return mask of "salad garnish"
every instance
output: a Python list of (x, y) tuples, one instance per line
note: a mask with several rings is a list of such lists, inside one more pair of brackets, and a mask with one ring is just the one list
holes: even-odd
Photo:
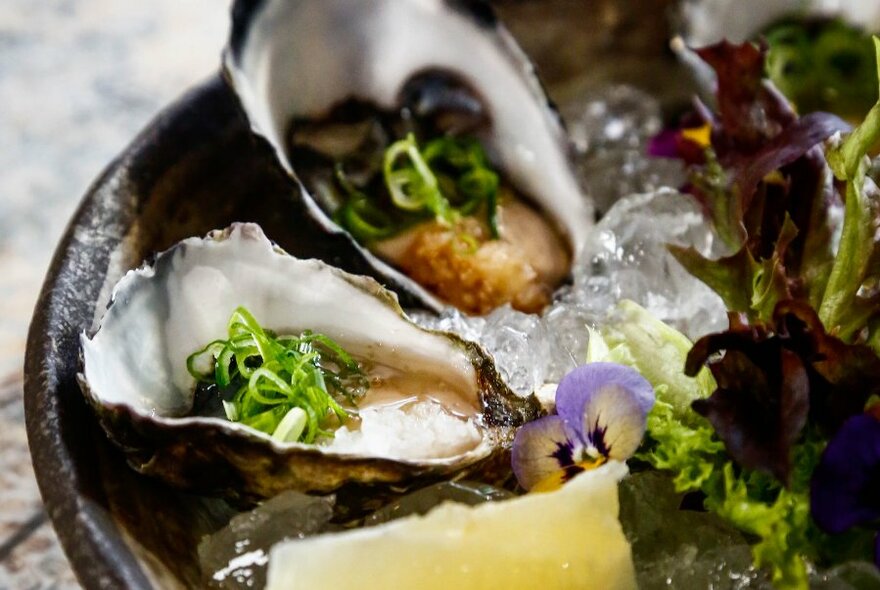
[[(693, 132), (678, 132), (654, 146), (669, 148), (689, 166), (691, 182), (686, 190), (700, 202), (731, 255), (712, 261), (691, 249), (669, 248), (689, 271), (719, 293), (729, 309), (730, 329), (701, 338), (688, 353), (684, 373), (695, 376), (709, 367), (718, 387), (707, 397), (694, 400), (686, 419), (660, 400), (647, 421), (647, 443), (638, 457), (655, 467), (674, 471), (677, 490), (702, 492), (705, 506), (757, 540), (753, 545), (755, 564), (769, 569), (778, 588), (807, 588), (809, 564), (825, 567), (849, 560), (880, 560), (875, 536), (880, 508), (877, 401), (880, 390), (880, 269), (876, 235), (880, 220), (876, 187), (868, 175), (868, 153), (880, 137), (880, 102), (854, 130), (836, 116), (817, 112), (800, 118), (770, 82), (762, 79), (767, 49), (751, 44), (733, 45), (726, 42), (697, 51), (718, 73), (718, 114), (700, 104), (686, 128), (710, 127), (709, 142), (701, 146)], [(875, 39), (875, 53), (880, 57), (880, 40)]]
[(319, 437), (332, 437), (333, 433), (325, 427), (329, 419), (344, 421), (350, 416), (341, 404), (344, 400), (353, 405), (369, 386), (359, 363), (337, 343), (325, 335), (305, 331), (296, 336), (277, 335), (263, 328), (246, 308), (238, 306), (228, 322), (228, 338), (214, 341), (187, 358), (187, 369), (200, 384), (213, 389), (212, 393), (220, 396), (227, 419), (246, 425), (268, 434), (278, 441), (312, 443)]
[(336, 214), (337, 221), (357, 238), (368, 242), (393, 236), (417, 222), (433, 219), (446, 226), (453, 227), (464, 216), (474, 215), (484, 209), (491, 239), (499, 239), (497, 216), (499, 176), (492, 168), (487, 156), (479, 141), (473, 138), (445, 136), (430, 140), (421, 149), (414, 134), (410, 133), (405, 137), (391, 144), (384, 152), (382, 171), (386, 194), (375, 194), (357, 186), (346, 174), (342, 165), (337, 163), (336, 172), (337, 180), (348, 199)]

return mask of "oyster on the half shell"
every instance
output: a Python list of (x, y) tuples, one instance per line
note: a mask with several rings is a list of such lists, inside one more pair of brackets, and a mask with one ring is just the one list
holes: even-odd
[[(286, 489), (325, 493), (347, 486), (392, 486), (404, 488), (420, 481), (471, 473), (492, 477), (492, 470), (503, 463), (513, 428), (536, 417), (540, 410), (534, 397), (518, 398), (501, 380), (489, 357), (476, 345), (449, 334), (421, 329), (406, 318), (393, 295), (371, 278), (350, 275), (316, 260), (299, 260), (277, 249), (256, 225), (237, 225), (204, 239), (190, 238), (159, 255), (154, 264), (128, 273), (115, 288), (113, 300), (93, 337), (83, 336), (82, 389), (111, 439), (125, 451), (133, 468), (183, 488), (250, 500), (267, 497)], [(307, 329), (332, 337), (361, 362), (378, 364), (395, 375), (384, 380), (375, 400), (368, 393), (359, 405), (360, 429), (342, 427), (335, 438), (313, 445), (274, 442), (270, 436), (226, 419), (192, 415), (196, 382), (186, 368), (186, 357), (209, 342), (223, 337), (231, 312), (244, 305), (268, 328), (280, 334), (298, 334)]]
[[(716, 75), (709, 65), (699, 58), (694, 49), (713, 45), (725, 40), (736, 43), (765, 39), (770, 48), (766, 64), (768, 77), (798, 108), (801, 113), (815, 110), (831, 112), (858, 121), (873, 104), (876, 96), (876, 82), (873, 47), (868, 34), (880, 32), (880, 3), (862, 0), (686, 0), (678, 7), (674, 25), (677, 35), (672, 41), (672, 48), (688, 66), (707, 98), (715, 92)], [(781, 44), (778, 54), (773, 48)]]
[[(399, 127), (430, 128), (433, 135), (464, 134), (478, 139), (500, 174), (504, 198), (499, 213), (500, 236), (485, 253), (449, 262), (456, 255), (442, 231), (428, 224), (380, 243), (359, 243), (352, 237), (333, 264), (371, 269), (371, 274), (400, 294), (404, 301), (437, 311), (450, 302), (469, 313), (484, 313), (508, 301), (523, 311), (537, 311), (549, 302), (553, 289), (566, 279), (581, 250), (593, 221), (592, 205), (582, 194), (569, 162), (569, 141), (527, 58), (485, 3), (472, 0), (266, 0), (259, 2), (240, 0), (234, 4), (232, 37), (225, 55), (225, 72), (256, 135), (265, 139), (294, 184), (294, 197), (304, 200), (312, 221), (331, 234), (347, 233), (333, 218), (342, 206), (309, 169), (309, 159), (296, 151), (303, 145), (328, 162), (323, 173), (332, 179), (333, 162), (362, 150), (373, 140), (378, 121), (394, 118)], [(472, 224), (465, 231), (478, 236), (482, 230)]]

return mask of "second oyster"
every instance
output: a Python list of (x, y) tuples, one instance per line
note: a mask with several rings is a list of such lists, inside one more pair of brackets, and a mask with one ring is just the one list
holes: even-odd
[[(482, 314), (508, 302), (522, 311), (537, 312), (549, 302), (554, 289), (567, 278), (593, 222), (592, 206), (582, 194), (568, 161), (568, 139), (526, 57), (484, 2), (443, 0), (268, 0), (259, 3), (240, 1), (235, 3), (232, 39), (224, 60), (227, 74), (254, 131), (269, 143), (282, 167), (290, 174), (311, 215), (329, 233), (347, 233), (349, 250), (337, 259), (356, 258), (384, 283), (409, 301), (436, 311), (450, 303), (471, 314)], [(460, 206), (448, 216), (447, 205), (431, 206), (426, 192)]]

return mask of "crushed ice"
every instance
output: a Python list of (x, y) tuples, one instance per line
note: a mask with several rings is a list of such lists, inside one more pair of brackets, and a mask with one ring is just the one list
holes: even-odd
[[(585, 361), (589, 326), (594, 328), (621, 299), (630, 299), (693, 339), (726, 328), (726, 310), (720, 298), (681, 266), (666, 250), (667, 243), (693, 247), (706, 256), (721, 255), (712, 231), (692, 198), (662, 184), (681, 185), (681, 170), (645, 156), (646, 140), (660, 129), (660, 108), (651, 97), (631, 88), (615, 86), (586, 97), (577, 104), (562, 107), (578, 152), (584, 190), (600, 204), (608, 204), (607, 212), (597, 224), (573, 272), (573, 284), (558, 290), (554, 302), (540, 316), (525, 314), (505, 306), (484, 317), (469, 317), (451, 308), (438, 316), (415, 312), (412, 318), (427, 327), (455, 332), (468, 339), (480, 342), (494, 357), (499, 370), (513, 390), (527, 395), (546, 383), (557, 382), (565, 373)], [(621, 160), (638, 159), (637, 166), (622, 166)]]
[(576, 100), (570, 101), (560, 107), (576, 152), (575, 164), (584, 192), (591, 197), (599, 211), (605, 212), (623, 195), (650, 192), (664, 186), (681, 186), (684, 181), (683, 170), (679, 162), (665, 159), (647, 158), (645, 154), (648, 141), (662, 129), (662, 114), (660, 104), (650, 95), (634, 87), (623, 85), (612, 85), (595, 89)]

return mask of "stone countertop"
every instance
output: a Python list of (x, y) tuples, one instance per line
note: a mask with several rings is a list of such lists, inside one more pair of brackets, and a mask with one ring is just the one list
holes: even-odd
[(24, 424), (21, 381), (26, 334), (33, 307), (54, 248), (86, 187), (161, 107), (217, 69), (228, 25), (228, 3), (215, 0), (152, 0), (138, 3), (113, 0), (4, 0), (0, 8), (0, 154), (0, 316), (0, 589), (78, 588), (77, 583), (44, 512), (30, 462)]

